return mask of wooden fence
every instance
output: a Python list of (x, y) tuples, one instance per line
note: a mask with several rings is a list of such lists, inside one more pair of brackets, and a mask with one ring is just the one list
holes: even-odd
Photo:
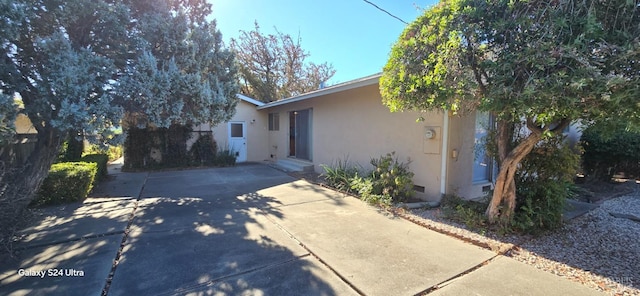
[(18, 134), (14, 136), (14, 141), (7, 145), (0, 147), (0, 161), (6, 164), (9, 163), (14, 163), (17, 165), (21, 165), (25, 163), (31, 154), (35, 150), (37, 139), (37, 134)]

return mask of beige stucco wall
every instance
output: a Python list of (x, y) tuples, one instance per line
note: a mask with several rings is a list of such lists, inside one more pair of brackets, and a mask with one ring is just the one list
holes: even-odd
[(35, 128), (30, 120), (27, 115), (23, 114), (18, 114), (15, 121), (15, 125), (16, 133), (19, 134), (36, 134), (37, 132)]
[[(450, 116), (449, 121), (450, 132), (449, 136), (448, 153), (447, 187), (446, 192), (449, 194), (454, 194), (466, 198), (475, 198), (484, 196), (483, 187), (491, 186), (491, 182), (482, 182), (474, 184), (472, 181), (473, 177), (473, 167), (475, 154), (474, 150), (475, 122), (476, 113), (472, 113), (462, 116)], [(454, 150), (457, 152), (454, 158)]]
[[(241, 99), (236, 109), (236, 113), (230, 121), (234, 121), (245, 122), (246, 127), (247, 151), (247, 161), (256, 162), (261, 162), (269, 158), (269, 154), (267, 149), (268, 137), (268, 116), (266, 112), (261, 112), (257, 110), (255, 105)], [(228, 121), (214, 127), (212, 130), (219, 149), (224, 148), (228, 146)], [(207, 128), (206, 126), (201, 128)]]
[[(381, 102), (378, 85), (376, 84), (265, 109), (265, 114), (278, 111), (280, 119), (280, 131), (270, 131), (269, 146), (269, 154), (273, 154), (277, 158), (287, 158), (289, 147), (289, 112), (312, 108), (312, 125), (311, 154), (316, 172), (322, 172), (321, 164), (329, 165), (339, 159), (349, 158), (349, 160), (370, 168), (369, 160), (373, 157), (378, 157), (394, 150), (399, 160), (407, 162), (407, 157), (411, 159), (410, 169), (415, 173), (414, 184), (425, 187), (425, 194), (419, 196), (431, 200), (439, 200), (440, 194), (441, 158), (443, 113), (424, 113), (425, 122), (415, 122), (420, 115), (416, 112), (392, 113)], [(438, 130), (434, 139), (425, 139), (426, 126)]]

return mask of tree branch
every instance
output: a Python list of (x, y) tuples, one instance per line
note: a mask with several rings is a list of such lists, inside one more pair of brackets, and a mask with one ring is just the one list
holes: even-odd
[(551, 132), (558, 133), (563, 131), (566, 127), (570, 125), (571, 121), (571, 120), (567, 118), (563, 118), (555, 128), (550, 129)]
[(479, 66), (476, 60), (476, 57), (469, 37), (467, 35), (467, 48), (472, 70), (474, 74), (474, 76), (479, 86), (480, 90), (483, 95), (486, 94), (486, 87), (482, 80), (482, 75), (480, 72)]
[(531, 132), (538, 135), (542, 134), (545, 130), (545, 129), (535, 124), (532, 117), (527, 117), (526, 120), (526, 124), (528, 129), (532, 131)]

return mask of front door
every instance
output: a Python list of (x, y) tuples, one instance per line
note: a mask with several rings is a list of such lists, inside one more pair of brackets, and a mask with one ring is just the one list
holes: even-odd
[(311, 146), (311, 109), (305, 109), (307, 110), (302, 110), (290, 112), (289, 117), (289, 121), (290, 125), (289, 134), (290, 139), (289, 144), (289, 156), (295, 157), (300, 159), (311, 160), (311, 152), (310, 154)]
[(235, 154), (237, 162), (243, 162), (247, 161), (247, 156), (246, 133), (246, 127), (245, 122), (228, 122), (229, 138), (229, 149)]

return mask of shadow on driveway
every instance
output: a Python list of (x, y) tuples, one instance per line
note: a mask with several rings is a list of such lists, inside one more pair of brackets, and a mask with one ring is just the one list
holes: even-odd
[[(290, 236), (268, 220), (266, 216), (284, 218), (278, 207), (282, 205), (270, 196), (261, 195), (256, 191), (294, 181), (288, 175), (263, 165), (243, 165), (238, 167), (160, 172), (130, 174), (120, 174), (96, 190), (102, 196), (89, 199), (83, 204), (47, 209), (47, 213), (37, 225), (24, 231), (24, 238), (17, 244), (21, 250), (16, 258), (3, 258), (0, 270), (0, 293), (45, 295), (52, 293), (68, 295), (100, 295), (111, 271), (115, 268), (108, 290), (108, 295), (242, 294), (255, 295), (331, 295), (354, 294), (352, 290), (327, 268), (316, 260)], [(21, 275), (18, 270), (47, 271), (51, 269), (81, 271), (83, 276), (33, 277)], [(144, 186), (138, 186), (123, 175), (138, 178), (145, 176)], [(142, 188), (139, 192), (124, 192), (119, 183), (130, 187), (131, 191)], [(127, 240), (120, 245), (126, 232)], [(119, 252), (119, 261), (113, 262)]]

